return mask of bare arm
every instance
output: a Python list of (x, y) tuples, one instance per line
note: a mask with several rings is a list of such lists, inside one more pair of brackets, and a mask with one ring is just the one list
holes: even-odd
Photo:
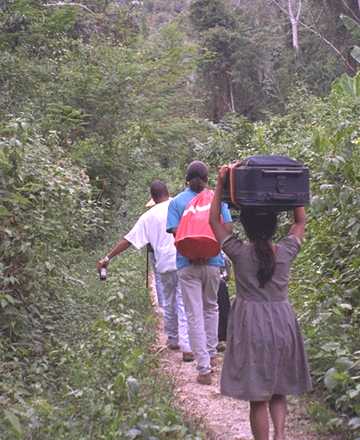
[(110, 259), (118, 255), (123, 252), (131, 246), (131, 243), (124, 238), (121, 238), (116, 244), (107, 255), (103, 258), (97, 261), (96, 266), (99, 271), (102, 267), (107, 267), (108, 263), (109, 263)]
[(216, 238), (220, 243), (227, 237), (232, 234), (232, 226), (230, 223), (226, 224), (221, 224), (221, 200), (223, 189), (224, 182), (224, 178), (229, 168), (225, 165), (220, 168), (218, 175), (217, 182), (214, 195), (210, 209), (209, 222)]
[(298, 208), (294, 208), (294, 222), (290, 229), (289, 234), (293, 235), (300, 239), (301, 241), (304, 236), (306, 221), (306, 215), (304, 207), (296, 207)]

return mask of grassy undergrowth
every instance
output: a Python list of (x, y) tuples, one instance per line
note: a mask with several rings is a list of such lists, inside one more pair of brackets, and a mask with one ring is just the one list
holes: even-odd
[(152, 312), (147, 290), (138, 286), (145, 285), (145, 261), (137, 254), (129, 252), (127, 256), (112, 262), (108, 279), (105, 283), (99, 281), (94, 267), (95, 255), (83, 257), (79, 263), (72, 267), (68, 278), (73, 281), (66, 286), (59, 285), (58, 291), (47, 316), (43, 316), (43, 330), (38, 339), (38, 345), (27, 350), (23, 346), (13, 346), (13, 354), (2, 360), (1, 365), (2, 383), (0, 387), (0, 438), (4, 440), (25, 439), (75, 439), (145, 439), (152, 440), (173, 439), (199, 439), (204, 438), (186, 426), (180, 414), (173, 409), (170, 384), (158, 371), (158, 355), (150, 349), (155, 340), (156, 320)]

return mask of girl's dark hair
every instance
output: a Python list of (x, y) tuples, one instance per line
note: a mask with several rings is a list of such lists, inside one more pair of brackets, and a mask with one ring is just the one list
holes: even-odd
[(193, 191), (197, 193), (199, 193), (206, 187), (207, 183), (207, 178), (205, 179), (203, 179), (199, 177), (196, 177), (188, 181), (189, 188)]
[(186, 181), (193, 192), (199, 193), (206, 187), (208, 179), (208, 167), (203, 161), (195, 161), (191, 162), (187, 168), (186, 173)]
[(270, 242), (277, 228), (277, 214), (273, 211), (267, 211), (256, 208), (243, 208), (240, 217), (241, 222), (249, 239), (254, 243), (255, 252), (259, 262), (259, 267), (257, 273), (260, 288), (264, 287), (267, 282), (271, 280), (275, 270), (275, 256)]

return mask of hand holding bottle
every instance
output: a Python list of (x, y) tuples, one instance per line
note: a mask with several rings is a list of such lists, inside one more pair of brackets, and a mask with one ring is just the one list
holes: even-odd
[(107, 256), (97, 261), (96, 264), (97, 269), (98, 269), (100, 280), (105, 281), (107, 277), (107, 266), (110, 260), (111, 259)]

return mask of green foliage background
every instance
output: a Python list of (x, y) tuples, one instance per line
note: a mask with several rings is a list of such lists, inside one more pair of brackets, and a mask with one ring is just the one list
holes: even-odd
[[(162, 4), (162, 0), (138, 2), (82, 1), (83, 7), (48, 7), (45, 1), (11, 0), (0, 2), (0, 335), (0, 395), (0, 437), (5, 438), (126, 438), (193, 439), (202, 437), (187, 426), (173, 408), (167, 382), (149, 373), (157, 369), (157, 355), (151, 352), (155, 324), (144, 287), (143, 258), (130, 253), (111, 266), (110, 281), (101, 287), (93, 268), (96, 258), (143, 212), (150, 182), (156, 177), (167, 181), (173, 194), (182, 188), (185, 165), (196, 157), (210, 163), (213, 178), (218, 165), (256, 153), (282, 153), (304, 161), (311, 169), (312, 200), (306, 241), (293, 273), (292, 298), (305, 333), (315, 384), (315, 399), (309, 410), (328, 429), (343, 432), (345, 438), (360, 438), (359, 263), (360, 76), (343, 74), (346, 68), (332, 52), (311, 33), (301, 32), (302, 57), (294, 59), (286, 18), (273, 9), (261, 11), (257, 0), (236, 9), (235, 2), (198, 0)], [(344, 17), (344, 10), (329, 0), (317, 28), (344, 52), (359, 45), (356, 10), (351, 19)], [(316, 2), (305, 1), (304, 19), (309, 23), (318, 12)]]

